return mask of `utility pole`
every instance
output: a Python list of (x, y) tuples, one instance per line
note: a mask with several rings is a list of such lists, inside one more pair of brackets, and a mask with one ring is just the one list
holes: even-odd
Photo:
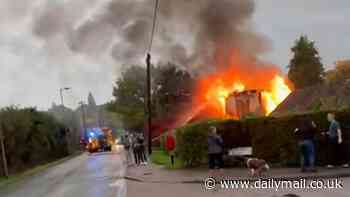
[(98, 115), (98, 123), (100, 128), (104, 127), (105, 125), (106, 127), (105, 122), (104, 113), (104, 109), (103, 108), (99, 108)]
[(79, 103), (81, 107), (82, 113), (82, 117), (83, 129), (84, 131), (83, 133), (84, 137), (84, 141), (86, 137), (87, 128), (86, 127), (86, 118), (85, 111), (84, 102), (82, 101), (80, 102)]
[(63, 97), (63, 91), (72, 89), (69, 87), (63, 87), (65, 88), (61, 88), (59, 89), (60, 93), (61, 105), (64, 106)]
[(64, 106), (63, 97), (63, 90), (64, 89), (60, 88), (60, 93), (61, 105)]
[(151, 35), (150, 43), (149, 44), (148, 51), (146, 59), (147, 69), (147, 108), (148, 114), (147, 112), (148, 117), (147, 121), (148, 129), (148, 150), (150, 156), (152, 153), (152, 135), (151, 120), (152, 116), (151, 103), (151, 55), (150, 53), (152, 48), (154, 33), (155, 35), (156, 25), (157, 13), (159, 5), (159, 0), (155, 0), (155, 5), (153, 19)]
[(0, 128), (0, 142), (2, 153), (2, 159), (3, 163), (4, 171), (5, 176), (8, 178), (9, 174), (8, 170), (7, 161), (5, 148), (4, 141), (4, 136), (2, 128)]
[(146, 61), (147, 67), (147, 99), (146, 97), (147, 103), (147, 118), (148, 142), (148, 150), (150, 156), (152, 153), (152, 131), (151, 127), (152, 119), (151, 121), (152, 116), (151, 103), (151, 56), (149, 52), (147, 55)]

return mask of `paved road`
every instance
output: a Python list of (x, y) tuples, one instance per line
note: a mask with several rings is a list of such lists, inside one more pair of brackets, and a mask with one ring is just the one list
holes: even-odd
[(120, 177), (124, 177), (126, 169), (123, 160), (124, 158), (122, 154), (112, 153), (98, 154), (92, 155), (84, 154), (74, 158), (47, 170), (19, 183), (1, 189), (0, 194), (1, 197), (96, 197), (122, 197), (126, 196), (126, 181)]
[(160, 196), (171, 197), (187, 196), (200, 197), (211, 197), (215, 196), (230, 197), (270, 197), (274, 196), (278, 197), (288, 193), (293, 193), (303, 197), (350, 197), (350, 178), (342, 179), (344, 188), (336, 190), (317, 190), (311, 191), (295, 190), (284, 190), (276, 192), (272, 190), (231, 190), (231, 189), (212, 191), (205, 191), (203, 184), (157, 183), (152, 183), (131, 181), (120, 178), (125, 176), (126, 168), (124, 164), (124, 156), (121, 154), (109, 153), (107, 154), (98, 154), (90, 156), (86, 154), (74, 158), (66, 162), (49, 169), (28, 179), (0, 190), (0, 197), (96, 197), (141, 197), (156, 197)]
[(330, 197), (328, 196), (337, 197), (350, 197), (350, 178), (345, 178), (347, 179), (342, 179), (344, 188), (343, 189), (325, 190), (304, 190), (290, 189), (282, 190), (277, 192), (273, 190), (262, 189), (258, 190), (257, 189), (251, 190), (239, 190), (227, 189), (223, 190), (219, 189), (216, 191), (209, 191), (205, 190), (203, 184), (180, 184), (150, 183), (127, 181), (127, 197), (137, 197), (141, 196), (148, 197), (183, 197), (187, 196), (198, 197), (260, 197), (280, 197), (286, 194), (295, 194), (301, 197)]

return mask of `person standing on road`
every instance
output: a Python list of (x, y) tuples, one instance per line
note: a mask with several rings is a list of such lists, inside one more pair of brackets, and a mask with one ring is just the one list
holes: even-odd
[(303, 119), (299, 127), (295, 129), (295, 133), (298, 139), (298, 144), (300, 149), (301, 161), (301, 171), (304, 172), (316, 172), (315, 165), (315, 149), (314, 138), (316, 131), (316, 124), (311, 120), (307, 119)]
[(132, 152), (134, 157), (134, 161), (136, 165), (139, 165), (140, 164), (139, 151), (139, 147), (137, 139), (137, 136), (134, 134), (131, 139), (132, 139), (131, 141), (132, 147), (131, 145), (132, 149)]
[(139, 149), (140, 153), (139, 151), (140, 154), (141, 162), (142, 165), (146, 165), (148, 164), (147, 161), (146, 150), (145, 145), (144, 138), (142, 134), (141, 133), (138, 139), (138, 142), (140, 146), (140, 151)]
[(145, 153), (145, 149), (144, 140), (143, 136), (139, 135), (140, 136), (137, 136), (135, 140), (136, 140), (135, 145), (135, 152), (136, 164), (139, 165), (147, 165), (147, 158)]
[(133, 136), (126, 134), (124, 137), (123, 142), (124, 148), (126, 152), (126, 161), (128, 166), (133, 164), (133, 156), (131, 148), (132, 149), (131, 137)]
[(222, 174), (223, 162), (223, 139), (217, 133), (217, 128), (213, 126), (209, 128), (208, 142), (208, 146), (209, 172), (210, 176), (215, 177), (220, 174)]
[(166, 140), (166, 149), (170, 157), (170, 159), (172, 167), (174, 167), (175, 153), (175, 149), (176, 145), (174, 136), (173, 135), (173, 131), (169, 131)]
[[(339, 154), (346, 151), (342, 150), (341, 146), (343, 142), (342, 133), (341, 129), (340, 124), (336, 121), (334, 113), (328, 113), (327, 118), (330, 123), (329, 130), (326, 132), (322, 134), (327, 135), (327, 157), (328, 163), (327, 168), (334, 168), (334, 166), (338, 163), (336, 162), (343, 159), (341, 158), (346, 155), (342, 155), (342, 156)], [(343, 164), (343, 167), (348, 168), (350, 164)]]

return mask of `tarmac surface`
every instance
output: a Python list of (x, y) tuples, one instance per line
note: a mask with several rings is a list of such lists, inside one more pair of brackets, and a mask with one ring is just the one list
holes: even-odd
[[(324, 197), (328, 196), (339, 197), (350, 197), (350, 169), (340, 168), (332, 169), (318, 168), (318, 173), (301, 173), (299, 168), (273, 168), (266, 174), (262, 177), (251, 177), (247, 169), (225, 169), (223, 172), (224, 177), (217, 179), (215, 187), (211, 188), (206, 187), (205, 182), (209, 177), (208, 169), (203, 168), (195, 169), (173, 170), (164, 169), (163, 167), (153, 164), (146, 166), (135, 166), (127, 168), (127, 197), (134, 197), (142, 196), (147, 197), (181, 197), (188, 196), (209, 197), (213, 196), (234, 197), (270, 197), (274, 196), (278, 197), (288, 194), (294, 194), (301, 197)], [(219, 180), (227, 180), (232, 182), (222, 182)], [(339, 183), (338, 187), (336, 183)]]
[(96, 197), (122, 197), (126, 196), (126, 183), (125, 178), (126, 168), (123, 154), (113, 153), (98, 153), (90, 155), (86, 153), (73, 158), (63, 163), (43, 171), (33, 176), (28, 177), (21, 181), (4, 187), (0, 189), (0, 196), (3, 197)]
[[(218, 179), (214, 188), (209, 188), (203, 183), (208, 177), (208, 170), (204, 168), (179, 170), (169, 170), (157, 165), (150, 164), (146, 166), (126, 166), (125, 157), (123, 153), (99, 153), (90, 155), (86, 153), (75, 157), (32, 176), (26, 178), (19, 182), (0, 188), (0, 197), (92, 197), (96, 196), (101, 197), (173, 197), (197, 196), (204, 197), (210, 196), (237, 197), (270, 197), (274, 196), (278, 197), (287, 194), (295, 194), (301, 197), (324, 197), (328, 196), (339, 197), (350, 197), (350, 169), (339, 168), (331, 170), (320, 168), (317, 173), (302, 173), (297, 169), (287, 168), (273, 169), (260, 180), (249, 176), (247, 169), (226, 169), (222, 172), (225, 176), (224, 179), (235, 181), (249, 181), (249, 187), (245, 186), (244, 182), (229, 182), (227, 187)], [(316, 181), (323, 184), (319, 188), (287, 186), (278, 188), (274, 185), (271, 187), (265, 187), (261, 184), (256, 186), (257, 181), (267, 180), (282, 181), (298, 181), (304, 179), (307, 181), (306, 187), (312, 181)], [(335, 180), (341, 182), (341, 187), (336, 189), (333, 183)]]

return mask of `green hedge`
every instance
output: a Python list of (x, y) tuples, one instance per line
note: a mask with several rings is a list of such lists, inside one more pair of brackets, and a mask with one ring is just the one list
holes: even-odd
[(216, 126), (219, 134), (223, 137), (225, 144), (225, 149), (237, 147), (250, 145), (250, 135), (248, 131), (242, 128), (240, 121), (230, 120), (208, 120), (210, 121), (205, 121), (195, 124), (188, 125), (176, 131), (177, 147), (177, 153), (184, 162), (185, 166), (195, 166), (200, 164), (207, 159), (207, 143), (208, 131), (210, 126)]
[[(65, 136), (65, 127), (49, 114), (44, 112), (39, 112), (34, 108), (28, 108), (20, 109), (16, 107), (9, 107), (0, 110), (0, 126), (4, 133), (7, 160), (10, 173), (18, 173), (34, 166), (46, 163), (68, 155), (67, 144)], [(2, 163), (0, 158), (0, 178), (1, 176)]]
[[(329, 124), (326, 118), (327, 112), (317, 112), (317, 113), (297, 115), (276, 118), (268, 117), (238, 121), (232, 120), (211, 120), (189, 125), (178, 129), (176, 133), (177, 141), (177, 152), (184, 162), (186, 166), (196, 166), (207, 160), (207, 139), (209, 127), (214, 126), (218, 127), (218, 132), (223, 138), (226, 149), (243, 146), (252, 146), (254, 156), (265, 159), (269, 162), (283, 166), (296, 166), (299, 161), (297, 142), (294, 135), (294, 131), (301, 119), (310, 118), (318, 125), (318, 134), (316, 135), (317, 159), (318, 165), (325, 164), (325, 139), (320, 133), (327, 130)], [(350, 149), (350, 110), (335, 113), (338, 121), (341, 123), (345, 140), (344, 145)]]

